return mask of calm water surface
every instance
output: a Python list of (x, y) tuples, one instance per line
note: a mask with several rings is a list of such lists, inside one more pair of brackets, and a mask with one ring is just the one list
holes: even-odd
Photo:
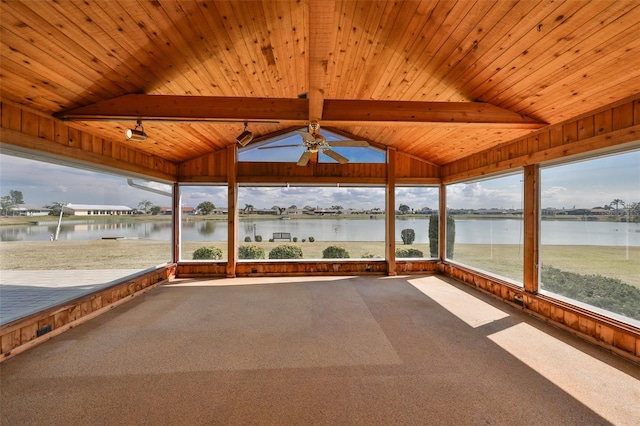
[[(288, 232), (301, 240), (313, 237), (318, 241), (383, 241), (385, 232), (383, 216), (373, 219), (308, 219), (240, 221), (238, 233), (241, 241), (248, 235), (253, 240), (255, 235), (261, 235), (266, 242), (276, 232)], [(541, 244), (554, 245), (640, 246), (640, 223), (624, 223), (573, 221), (542, 221)], [(169, 241), (171, 237), (171, 222), (155, 222), (62, 223), (59, 240), (87, 240), (119, 237)], [(463, 244), (522, 244), (522, 222), (517, 219), (456, 219), (456, 242)], [(183, 222), (183, 241), (224, 241), (227, 237), (227, 221)], [(0, 227), (0, 241), (48, 241), (56, 230), (56, 224), (48, 225), (29, 225)], [(415, 229), (415, 243), (428, 243), (428, 218), (396, 219), (396, 240), (401, 241), (401, 230), (408, 228)]]

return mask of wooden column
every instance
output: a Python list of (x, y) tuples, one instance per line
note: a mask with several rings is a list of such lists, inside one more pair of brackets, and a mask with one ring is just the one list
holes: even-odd
[(395, 170), (396, 150), (387, 147), (387, 173), (386, 196), (386, 203), (385, 207), (386, 213), (386, 237), (385, 235), (386, 245), (385, 256), (387, 260), (387, 270), (389, 276), (396, 276), (395, 237)]
[(172, 209), (173, 213), (172, 218), (172, 237), (173, 241), (172, 252), (172, 259), (173, 263), (177, 263), (180, 259), (181, 255), (181, 218), (182, 214), (180, 189), (178, 183), (174, 183), (172, 187)]
[(237, 200), (237, 145), (232, 145), (227, 148), (228, 192), (228, 248), (226, 276), (230, 278), (235, 277), (236, 273), (237, 251), (237, 229), (238, 223)]
[(524, 166), (524, 213), (523, 217), (524, 223), (524, 288), (526, 291), (534, 294), (538, 292), (539, 256), (539, 236), (540, 216), (539, 199), (540, 201), (539, 174), (539, 166), (536, 164)]
[(440, 184), (439, 199), (439, 257), (440, 261), (444, 261), (446, 257), (446, 227), (447, 223), (446, 200), (446, 184), (442, 183)]

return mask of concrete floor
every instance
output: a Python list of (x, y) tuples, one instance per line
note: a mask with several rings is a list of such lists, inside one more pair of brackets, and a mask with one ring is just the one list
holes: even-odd
[(640, 367), (535, 319), (518, 310), (450, 280), (434, 276), (410, 277), (312, 277), (200, 280), (179, 280), (159, 287), (91, 321), (73, 329), (0, 365), (0, 424), (171, 425), (175, 424), (290, 425), (324, 424), (331, 425), (488, 425), (592, 425), (603, 424), (638, 425), (640, 418)]

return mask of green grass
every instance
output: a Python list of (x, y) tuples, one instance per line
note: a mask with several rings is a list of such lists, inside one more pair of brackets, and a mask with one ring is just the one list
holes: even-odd
[[(596, 274), (619, 279), (640, 289), (640, 247), (586, 246), (563, 246), (547, 245), (540, 248), (540, 264), (545, 265), (551, 265), (564, 271), (572, 272), (580, 274)], [(495, 245), (455, 244), (454, 260), (471, 266), (509, 278), (522, 281), (523, 247), (516, 245)]]
[[(117, 240), (14, 242), (0, 242), (0, 269), (5, 270), (103, 269), (136, 268), (143, 269), (170, 260), (170, 243), (131, 239)], [(539, 252), (542, 265), (551, 265), (564, 271), (582, 274), (597, 274), (616, 279), (640, 288), (640, 247), (566, 246), (543, 246)], [(518, 281), (522, 281), (522, 248), (517, 245), (486, 245), (456, 244), (454, 254), (455, 261)], [(351, 259), (361, 258), (369, 252), (377, 259), (384, 259), (385, 244), (381, 242), (362, 242), (300, 241), (292, 244), (301, 247), (305, 259), (323, 259), (322, 251), (330, 245), (341, 246), (349, 252)], [(228, 258), (226, 242), (183, 242), (182, 247), (182, 259), (190, 260), (195, 250), (204, 246), (216, 246), (222, 250), (223, 259)], [(411, 248), (420, 250), (428, 256), (429, 244), (417, 244), (407, 245), (397, 242), (396, 248)], [(286, 242), (251, 242), (265, 250), (267, 256), (271, 249)]]

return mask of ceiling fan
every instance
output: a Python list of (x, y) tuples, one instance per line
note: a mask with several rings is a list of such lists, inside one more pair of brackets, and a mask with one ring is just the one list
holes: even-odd
[(369, 143), (363, 140), (359, 141), (357, 140), (327, 141), (326, 138), (319, 133), (320, 125), (316, 122), (309, 123), (309, 132), (296, 131), (302, 138), (302, 144), (296, 144), (265, 147), (261, 147), (257, 149), (273, 149), (295, 147), (307, 147), (296, 164), (299, 166), (306, 166), (314, 153), (320, 152), (342, 164), (348, 163), (348, 159), (331, 149), (333, 147), (368, 147)]

